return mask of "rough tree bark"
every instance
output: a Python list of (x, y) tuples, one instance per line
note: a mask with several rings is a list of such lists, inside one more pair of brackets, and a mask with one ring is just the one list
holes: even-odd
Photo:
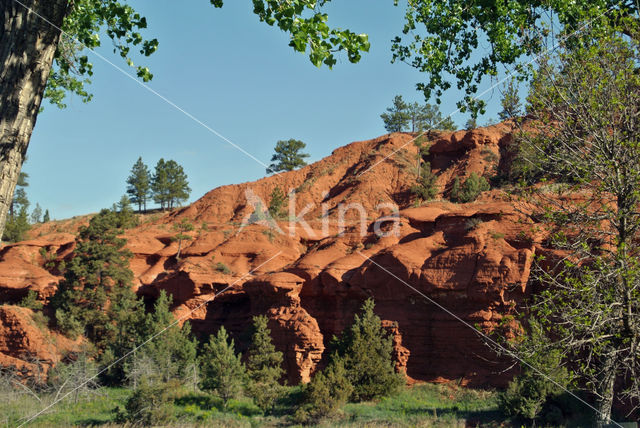
[[(0, 0), (0, 15), (3, 27), (0, 33), (0, 237), (4, 230), (8, 211), (38, 113), (52, 65), (60, 33), (52, 24), (60, 28), (64, 18), (70, 8), (68, 0), (19, 0), (24, 6), (13, 0)], [(24, 5), (52, 23), (46, 22), (35, 14), (28, 11)]]

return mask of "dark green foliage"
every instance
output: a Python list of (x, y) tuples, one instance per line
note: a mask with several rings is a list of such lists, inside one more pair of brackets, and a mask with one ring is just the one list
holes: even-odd
[(232, 273), (231, 269), (223, 263), (221, 262), (217, 262), (215, 266), (215, 270), (222, 273), (226, 275), (228, 275)]
[(123, 195), (118, 203), (113, 206), (113, 211), (118, 213), (120, 228), (127, 229), (135, 227), (139, 224), (138, 217), (134, 213), (130, 205), (129, 198), (125, 195)]
[(188, 199), (191, 190), (188, 184), (187, 177), (182, 167), (173, 160), (166, 161), (161, 158), (156, 165), (151, 184), (151, 190), (153, 195), (154, 201), (160, 205), (162, 209), (169, 208), (179, 205)]
[(154, 202), (160, 205), (161, 209), (168, 207), (170, 197), (169, 193), (170, 179), (167, 172), (166, 163), (162, 157), (156, 164), (154, 173), (152, 179), (151, 186)]
[(169, 383), (142, 383), (133, 393), (126, 403), (124, 412), (119, 408), (116, 417), (116, 422), (121, 423), (129, 422), (141, 426), (154, 426), (163, 425), (171, 421), (174, 417), (174, 411), (173, 407), (174, 397), (174, 391), (179, 385), (174, 382)]
[(26, 233), (30, 230), (30, 226), (26, 207), (22, 205), (17, 214), (8, 217), (5, 227), (2, 239), (9, 242), (18, 242), (24, 240), (26, 237)]
[(224, 327), (221, 327), (216, 335), (211, 335), (208, 342), (203, 348), (202, 354), (200, 357), (200, 364), (202, 376), (202, 381), (201, 386), (203, 390), (211, 391), (221, 398), (226, 405), (230, 399), (238, 397), (241, 394), (246, 377), (246, 369), (239, 356), (235, 352), (233, 339), (230, 340)]
[(26, 296), (19, 302), (19, 306), (31, 309), (35, 311), (40, 311), (43, 307), (43, 303), (38, 300), (38, 293), (34, 290), (29, 290)]
[(472, 117), (465, 122), (465, 130), (471, 130), (476, 129), (478, 128), (478, 124), (476, 118)]
[(410, 116), (408, 112), (409, 105), (404, 101), (401, 95), (394, 96), (393, 106), (386, 108), (387, 112), (380, 116), (384, 122), (385, 128), (388, 132), (401, 132), (407, 128), (410, 120)]
[(374, 312), (374, 301), (369, 298), (362, 306), (361, 313), (355, 315), (353, 324), (343, 332), (339, 338), (334, 338), (333, 345), (335, 352), (329, 365), (336, 359), (343, 361), (348, 380), (354, 388), (350, 398), (353, 402), (364, 401), (389, 395), (399, 389), (404, 383), (403, 376), (395, 371), (395, 366), (392, 356), (393, 348), (392, 337), (383, 329), (381, 320)]
[(188, 218), (184, 218), (178, 223), (174, 223), (172, 227), (174, 231), (178, 232), (176, 235), (172, 237), (172, 241), (178, 241), (178, 248), (176, 256), (176, 260), (179, 261), (182, 247), (182, 242), (185, 240), (191, 240), (192, 236), (187, 234), (187, 232), (193, 231), (195, 227)]
[[(130, 252), (124, 248), (126, 241), (119, 237), (123, 230), (132, 224), (131, 212), (124, 209), (118, 211), (105, 209), (92, 218), (88, 226), (80, 229), (72, 259), (66, 266), (64, 277), (51, 301), (55, 314), (58, 328), (66, 334), (72, 337), (82, 334), (86, 336), (94, 346), (100, 362), (106, 365), (120, 358), (133, 348), (136, 343), (141, 343), (144, 336), (144, 307), (131, 288), (132, 274), (129, 268)], [(113, 384), (119, 384), (124, 380), (126, 361), (112, 367), (102, 374), (103, 381)]]
[(499, 118), (504, 121), (505, 120), (515, 118), (522, 114), (522, 108), (515, 79), (510, 79), (508, 83), (504, 87), (501, 100), (502, 110), (498, 114)]
[(341, 408), (345, 405), (354, 391), (354, 387), (349, 380), (343, 359), (334, 355), (329, 366), (323, 370), (315, 374), (310, 383), (304, 388), (303, 397), (303, 404), (296, 413), (295, 418), (300, 422), (305, 424), (312, 423), (320, 419), (330, 417), (339, 412)]
[(251, 344), (247, 352), (247, 357), (246, 362), (248, 381), (247, 389), (248, 395), (252, 397), (257, 405), (265, 412), (270, 411), (273, 407), (275, 403), (283, 394), (283, 389), (279, 382), (284, 373), (282, 366), (283, 360), (283, 354), (275, 349), (270, 336), (271, 332), (267, 325), (269, 319), (265, 316), (257, 316), (253, 318), (253, 331), (251, 339)]
[(41, 222), (45, 223), (49, 222), (51, 220), (50, 218), (50, 214), (48, 209), (46, 209), (43, 217), (43, 221)]
[(130, 252), (124, 248), (126, 241), (119, 237), (124, 227), (130, 220), (126, 216), (114, 211), (105, 209), (92, 218), (88, 226), (80, 229), (72, 259), (66, 265), (64, 277), (51, 301), (52, 306), (55, 310), (58, 328), (73, 337), (84, 333), (100, 350), (104, 350), (113, 339), (113, 315), (108, 309), (108, 301), (120, 295), (122, 290), (130, 290), (133, 275), (129, 267)]
[(308, 165), (304, 159), (309, 157), (309, 154), (301, 152), (306, 146), (305, 142), (293, 139), (283, 140), (278, 141), (274, 149), (275, 153), (271, 159), (272, 164), (267, 168), (266, 172), (269, 174), (284, 171), (291, 171), (306, 165)]
[(20, 172), (18, 180), (15, 189), (13, 198), (9, 207), (9, 217), (13, 217), (23, 206), (27, 210), (30, 204), (30, 203), (27, 197), (25, 187), (29, 187), (28, 178), (28, 174), (24, 172)]
[(437, 181), (437, 176), (432, 172), (430, 162), (424, 162), (420, 168), (420, 174), (417, 180), (417, 183), (411, 187), (411, 193), (423, 200), (431, 200), (438, 194)]
[(13, 198), (9, 206), (9, 211), (4, 231), (3, 232), (2, 240), (10, 242), (18, 242), (26, 239), (26, 233), (30, 228), (28, 210), (30, 203), (27, 197), (25, 188), (29, 185), (27, 181), (28, 177), (28, 173), (20, 172)]
[(465, 180), (464, 184), (460, 185), (460, 181), (458, 177), (455, 178), (450, 195), (451, 202), (467, 203), (475, 201), (480, 194), (481, 193), (490, 189), (490, 186), (487, 180), (483, 177), (479, 176), (475, 173), (471, 173), (469, 177)]
[(506, 391), (499, 395), (500, 410), (507, 416), (515, 416), (529, 420), (536, 420), (545, 413), (549, 413), (549, 409), (552, 405), (553, 401), (558, 399), (564, 392), (570, 383), (569, 371), (563, 366), (562, 354), (559, 350), (554, 348), (548, 339), (544, 337), (544, 330), (535, 319), (529, 319), (528, 324), (528, 334), (518, 339), (529, 343), (520, 346), (541, 351), (529, 354), (525, 360), (527, 364), (521, 364), (521, 373), (510, 382)]
[(271, 194), (271, 198), (268, 209), (269, 213), (273, 218), (277, 219), (283, 216), (283, 211), (284, 205), (286, 201), (286, 196), (282, 190), (279, 186), (274, 188)]
[(141, 359), (136, 364), (142, 363), (150, 365), (144, 370), (154, 381), (167, 382), (172, 380), (183, 381), (189, 377), (196, 362), (196, 343), (191, 337), (191, 328), (189, 323), (185, 322), (181, 328), (170, 309), (172, 298), (162, 290), (154, 306), (154, 311), (146, 317), (145, 331), (148, 338), (158, 335), (156, 339), (149, 341), (144, 347), (137, 351), (137, 357)]
[(146, 206), (151, 190), (151, 175), (147, 166), (143, 162), (140, 156), (132, 168), (131, 174), (127, 179), (127, 193), (131, 202), (138, 205), (138, 212), (146, 211)]

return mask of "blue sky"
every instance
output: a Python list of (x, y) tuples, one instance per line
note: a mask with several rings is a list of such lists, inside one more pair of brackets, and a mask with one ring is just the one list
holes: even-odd
[[(306, 142), (311, 162), (327, 156), (336, 148), (352, 142), (376, 137), (386, 132), (379, 117), (397, 93), (412, 101), (424, 101), (414, 84), (426, 78), (406, 64), (391, 64), (391, 39), (402, 31), (404, 8), (393, 6), (393, 0), (361, 0), (335, 1), (328, 9), (330, 24), (369, 34), (372, 50), (357, 64), (350, 64), (343, 56), (333, 70), (315, 68), (305, 56), (288, 47), (288, 35), (257, 20), (249, 0), (228, 1), (222, 9), (215, 9), (205, 0), (182, 2), (163, 0), (141, 0), (133, 4), (149, 21), (145, 36), (159, 38), (159, 50), (144, 61), (155, 75), (149, 86), (266, 164), (278, 139), (296, 138)], [(217, 186), (259, 179), (265, 175), (265, 168), (133, 81), (107, 63), (90, 54), (96, 71), (90, 89), (95, 97), (88, 105), (71, 96), (64, 111), (47, 104), (37, 121), (28, 152), (29, 159), (22, 169), (30, 175), (29, 199), (50, 210), (52, 218), (60, 219), (96, 211), (115, 202), (125, 193), (127, 175), (139, 155), (152, 170), (158, 158), (173, 159), (182, 165), (189, 177), (193, 201)], [(450, 92), (441, 105), (442, 113), (454, 112), (458, 94)], [(103, 39), (105, 45), (98, 51), (119, 66), (126, 67), (111, 51), (108, 40)], [(496, 117), (499, 93), (486, 95), (491, 105), (485, 118)], [(462, 128), (467, 118), (457, 113), (452, 119)]]

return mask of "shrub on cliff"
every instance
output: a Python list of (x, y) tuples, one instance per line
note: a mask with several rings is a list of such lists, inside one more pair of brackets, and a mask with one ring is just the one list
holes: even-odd
[(395, 371), (395, 366), (392, 356), (393, 349), (392, 338), (382, 327), (381, 320), (374, 312), (375, 305), (373, 299), (368, 299), (362, 306), (361, 313), (355, 315), (353, 324), (343, 332), (339, 338), (334, 338), (333, 345), (335, 352), (329, 365), (335, 364), (338, 359), (344, 362), (347, 378), (353, 386), (353, 390), (350, 396), (351, 401), (364, 401), (385, 396), (397, 391), (404, 382), (403, 376)]
[(272, 410), (275, 403), (283, 394), (283, 387), (279, 384), (279, 380), (285, 372), (282, 368), (283, 358), (282, 352), (276, 351), (270, 336), (270, 331), (267, 325), (268, 320), (266, 316), (257, 316), (253, 318), (253, 332), (247, 358), (247, 372), (248, 378), (247, 393), (263, 411), (268, 411)]
[(438, 193), (438, 189), (436, 184), (437, 178), (435, 174), (431, 170), (431, 166), (429, 162), (424, 162), (420, 168), (420, 175), (417, 180), (417, 183), (412, 186), (410, 190), (415, 195), (425, 201), (433, 199)]
[(475, 201), (480, 194), (484, 191), (490, 190), (490, 186), (485, 177), (479, 176), (475, 173), (471, 173), (471, 175), (465, 180), (464, 184), (460, 185), (460, 180), (456, 177), (454, 181), (450, 195), (450, 198), (452, 202), (466, 203)]

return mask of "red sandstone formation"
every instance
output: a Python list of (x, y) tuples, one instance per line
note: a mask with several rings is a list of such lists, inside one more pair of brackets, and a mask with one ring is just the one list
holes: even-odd
[[(393, 334), (398, 366), (415, 380), (458, 380), (463, 383), (497, 385), (505, 383), (504, 362), (495, 356), (474, 331), (476, 325), (489, 332), (525, 296), (534, 240), (522, 237), (530, 233), (526, 217), (498, 191), (485, 192), (474, 204), (454, 204), (442, 199), (416, 206), (409, 190), (416, 180), (417, 149), (410, 134), (391, 134), (370, 141), (356, 142), (335, 150), (331, 156), (299, 170), (275, 175), (253, 182), (216, 188), (188, 207), (164, 215), (146, 216), (137, 228), (127, 231), (128, 248), (135, 254), (131, 264), (139, 294), (155, 298), (161, 289), (173, 294), (175, 316), (190, 320), (196, 334), (210, 334), (223, 324), (239, 342), (254, 315), (267, 314), (276, 347), (283, 351), (290, 382), (307, 381), (320, 362), (332, 336), (351, 323), (354, 314), (365, 299), (372, 296), (386, 328)], [(69, 223), (59, 222), (31, 232), (36, 239), (0, 248), (0, 301), (16, 302), (32, 288), (45, 300), (55, 289), (57, 271), (43, 267), (46, 261), (39, 248), (58, 259), (67, 257), (73, 246), (73, 235), (51, 232), (65, 229)], [(506, 125), (429, 135), (431, 167), (438, 177), (440, 196), (447, 196), (455, 177), (467, 177), (473, 172), (489, 176), (494, 174), (510, 137)], [(296, 190), (295, 213), (298, 222), (277, 221), (277, 228), (265, 220), (242, 227), (256, 208), (251, 199), (260, 198), (266, 207), (276, 185), (285, 191)], [(39, 333), (8, 323), (0, 333), (0, 362), (19, 363), (21, 352), (32, 349), (26, 341), (6, 341), (18, 328), (27, 342)], [(180, 262), (176, 262), (177, 243), (172, 241), (172, 224), (187, 217), (197, 226), (191, 241), (184, 243)], [(376, 221), (390, 213), (392, 204), (400, 207), (397, 220)], [(375, 232), (376, 225), (386, 232), (397, 231), (380, 238)], [(340, 228), (340, 217), (344, 217), (344, 230)], [(78, 229), (77, 219), (69, 227)]]

